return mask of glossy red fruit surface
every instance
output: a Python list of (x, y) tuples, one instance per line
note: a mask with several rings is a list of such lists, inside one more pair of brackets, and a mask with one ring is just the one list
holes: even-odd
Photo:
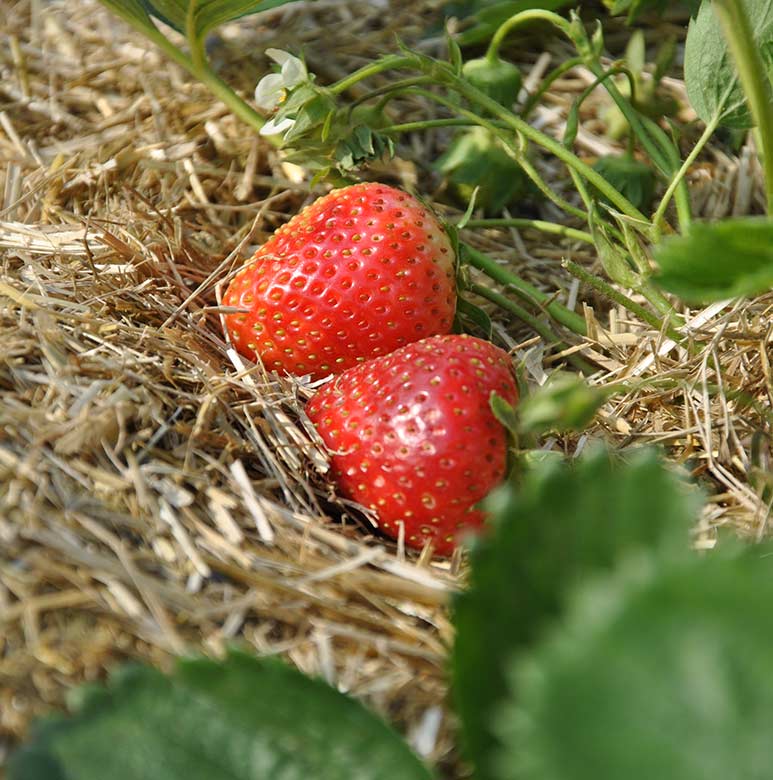
[(331, 452), (332, 473), (341, 494), (377, 511), (379, 528), (395, 539), (403, 523), (406, 544), (422, 548), (430, 539), (437, 554), (450, 555), (461, 533), (481, 527), (485, 514), (472, 507), (506, 476), (507, 433), (490, 409), (490, 396), (495, 392), (513, 405), (519, 398), (508, 355), (491, 343), (465, 335), (436, 336), (402, 347), (391, 354), (351, 368), (320, 389), (307, 405), (307, 413)]
[(316, 378), (339, 372), (375, 356), (386, 355), (401, 346), (435, 334), (447, 334), (451, 329), (456, 303), (454, 258), (450, 240), (435, 216), (410, 194), (382, 184), (364, 183), (338, 189), (314, 202), (276, 231), (230, 283), (222, 303), (249, 311), (226, 315), (226, 326), (238, 351), (253, 360), (258, 354), (268, 369)]

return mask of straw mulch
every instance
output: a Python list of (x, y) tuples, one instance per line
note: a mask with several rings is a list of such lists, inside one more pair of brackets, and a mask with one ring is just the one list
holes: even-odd
[[(0, 46), (0, 669), (0, 762), (36, 716), (61, 705), (68, 689), (132, 658), (167, 667), (174, 656), (193, 650), (217, 655), (232, 641), (284, 657), (308, 673), (321, 675), (383, 713), (432, 759), (459, 775), (444, 667), (451, 640), (448, 597), (464, 583), (464, 561), (430, 561), (368, 534), (367, 520), (336, 499), (325, 481), (326, 459), (301, 411), (311, 388), (244, 363), (224, 340), (218, 304), (223, 282), (270, 232), (315, 196), (302, 172), (252, 135), (201, 87), (93, 0), (76, 3), (1, 0), (0, 15), (6, 26)], [(529, 232), (470, 231), (467, 239), (517, 268), (526, 278), (574, 302), (591, 326), (591, 336), (572, 347), (600, 367), (593, 383), (659, 379), (611, 399), (586, 435), (543, 442), (574, 455), (595, 437), (620, 445), (658, 444), (702, 478), (713, 496), (695, 539), (710, 546), (719, 525), (761, 536), (768, 517), (760, 476), (767, 471), (767, 422), (762, 413), (771, 400), (769, 297), (690, 312), (695, 351), (689, 359), (658, 333), (573, 283), (559, 267), (562, 256), (593, 265), (588, 250)], [(211, 49), (216, 66), (247, 95), (267, 66), (260, 53), (268, 45), (305, 50), (310, 69), (326, 82), (393, 46), (395, 31), (410, 42), (436, 14), (430, 2), (419, 15), (415, 3), (394, 3), (388, 16), (378, 6), (323, 1), (294, 5), (228, 26)], [(691, 188), (701, 214), (714, 216), (758, 210), (761, 196), (759, 169), (748, 145), (738, 157), (710, 148), (691, 174)], [(434, 181), (412, 161), (432, 158), (448, 137), (434, 132), (413, 140), (400, 160), (373, 167), (369, 175), (408, 186)], [(498, 317), (496, 335), (526, 366), (534, 383), (562, 361), (523, 327)], [(557, 132), (573, 99), (588, 83), (589, 75), (576, 69), (555, 85), (537, 116), (541, 125)], [(609, 150), (590, 103), (578, 148), (591, 157)], [(532, 79), (565, 52), (522, 54)], [(737, 389), (758, 400), (759, 410), (728, 400)], [(551, 160), (540, 160), (543, 173), (557, 181), (565, 175)], [(322, 30), (338, 30), (334, 57)], [(673, 79), (668, 86), (683, 99), (683, 84)]]

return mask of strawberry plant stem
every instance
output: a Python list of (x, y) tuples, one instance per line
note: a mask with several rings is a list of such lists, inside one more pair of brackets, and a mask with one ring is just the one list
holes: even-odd
[(659, 233), (665, 211), (680, 182), (682, 182), (690, 167), (695, 160), (718, 126), (719, 118), (718, 114), (706, 127), (703, 133), (682, 164), (679, 170), (675, 173), (654, 214), (652, 220), (655, 228)]
[(556, 140), (538, 130), (510, 112), (498, 103), (456, 75), (447, 68), (442, 67), (434, 69), (439, 79), (447, 83), (463, 96), (502, 121), (515, 131), (548, 151), (578, 173), (604, 195), (617, 209), (638, 222), (648, 226), (649, 222), (643, 214), (599, 174)]
[(548, 21), (568, 35), (569, 31), (569, 24), (566, 19), (552, 12), (541, 9), (531, 9), (523, 11), (512, 16), (503, 22), (496, 31), (492, 38), (486, 53), (487, 60), (496, 60), (498, 56), (498, 51), (505, 37), (516, 27), (526, 22), (539, 20)]
[(712, 8), (719, 21), (731, 52), (753, 117), (758, 128), (761, 145), (760, 153), (765, 174), (767, 205), (767, 213), (773, 217), (773, 99), (765, 65), (752, 31), (751, 22), (741, 0), (713, 0)]
[(530, 303), (535, 303), (541, 306), (557, 321), (578, 335), (586, 335), (585, 321), (582, 317), (556, 301), (549, 295), (528, 283), (486, 255), (467, 244), (462, 244), (466, 261), (472, 266), (481, 271), (492, 279), (512, 290)]
[(519, 218), (491, 218), (467, 221), (466, 228), (506, 227), (521, 228), (531, 228), (546, 233), (557, 235), (591, 244), (595, 243), (590, 233), (572, 228), (561, 224), (538, 220)]
[[(613, 287), (602, 279), (590, 273), (580, 266), (572, 261), (565, 259), (562, 264), (574, 277), (592, 287), (610, 300), (621, 305), (659, 332), (663, 327), (663, 321), (656, 315), (649, 311), (626, 295)], [(670, 338), (677, 342), (682, 342), (682, 335), (668, 324), (665, 331)]]
[[(569, 348), (546, 323), (534, 316), (519, 304), (503, 295), (482, 285), (472, 284), (469, 289), (475, 294), (493, 303), (499, 307), (511, 313), (526, 324), (544, 339), (547, 343), (560, 350), (564, 350)], [(567, 356), (567, 360), (580, 371), (589, 376), (596, 373), (596, 369), (579, 355), (572, 354)]]
[(363, 67), (340, 80), (329, 87), (330, 92), (336, 95), (340, 94), (361, 81), (369, 77), (388, 70), (401, 69), (410, 66), (415, 65), (415, 58), (407, 56), (397, 55), (388, 55), (375, 62)]

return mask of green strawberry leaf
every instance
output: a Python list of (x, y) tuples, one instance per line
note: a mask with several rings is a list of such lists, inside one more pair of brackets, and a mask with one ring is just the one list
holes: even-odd
[[(718, 116), (721, 125), (733, 128), (749, 128), (754, 124), (735, 65), (711, 2), (703, 2), (695, 17), (690, 23), (685, 44), (684, 61), (685, 81), (689, 100), (699, 117), (708, 125)], [(752, 23), (754, 42), (761, 52), (768, 80), (773, 76), (773, 59), (770, 54), (773, 43), (773, 3), (768, 0), (742, 0), (747, 16)]]
[[(262, 12), (282, 5), (292, 0), (140, 0), (142, 4), (148, 12), (181, 32), (186, 32), (188, 28), (189, 13), (192, 15), (193, 30), (197, 39), (202, 40), (210, 31), (228, 22), (246, 15)], [(118, 0), (109, 0), (108, 4), (112, 6), (126, 5)], [(129, 0), (133, 3), (137, 0)]]
[(740, 296), (753, 296), (773, 289), (773, 220), (762, 217), (746, 217), (724, 220), (714, 223), (694, 223), (687, 235), (667, 239), (655, 249), (655, 259), (661, 270), (655, 279), (662, 287), (689, 302), (702, 303)]
[(157, 34), (157, 30), (148, 13), (149, 9), (145, 0), (100, 0), (108, 9), (140, 31), (152, 35)]
[(521, 433), (542, 435), (550, 431), (562, 432), (571, 431), (582, 431), (588, 426), (598, 410), (614, 391), (591, 386), (580, 377), (566, 373), (556, 373), (545, 384), (520, 402), (517, 411)]
[[(649, 209), (654, 193), (656, 180), (654, 171), (650, 166), (635, 159), (618, 156), (610, 155), (599, 158), (593, 166), (594, 170), (603, 176), (616, 190), (627, 198), (639, 210)], [(608, 202), (606, 198), (602, 196), (601, 201)]]
[(171, 677), (147, 667), (128, 667), (113, 676), (108, 687), (87, 690), (77, 711), (70, 717), (55, 717), (39, 724), (30, 742), (11, 758), (8, 780), (248, 780), (390, 780), (394, 778), (429, 780), (431, 775), (405, 743), (383, 722), (359, 703), (318, 680), (312, 679), (275, 660), (262, 660), (234, 651), (223, 663), (202, 659), (180, 661)]
[(507, 154), (492, 134), (486, 128), (475, 128), (457, 134), (445, 152), (435, 163), (435, 169), (446, 175), (450, 194), (459, 205), (465, 206), (471, 202), (473, 191), (478, 190), (474, 207), (483, 209), (485, 213), (494, 214), (501, 212), (502, 208), (522, 198), (528, 188), (528, 180), (521, 166)]
[(773, 645), (773, 622), (769, 619), (773, 590), (769, 553), (753, 547), (741, 554), (713, 553), (706, 557), (693, 556), (671, 563), (638, 557), (624, 560), (613, 575), (600, 577), (577, 592), (564, 619), (540, 645), (508, 663), (512, 695), (499, 715), (499, 732), (504, 748), (497, 762), (500, 780), (597, 780), (601, 778), (692, 780), (758, 779), (770, 777), (770, 713), (773, 709), (773, 677), (770, 673), (770, 650)]
[(610, 569), (622, 552), (639, 549), (657, 549), (676, 556), (688, 554), (688, 525), (695, 519), (699, 505), (698, 493), (685, 487), (652, 451), (638, 451), (626, 462), (602, 451), (589, 454), (570, 464), (550, 460), (536, 461), (517, 487), (508, 484), (489, 498), (488, 510), (494, 515), (491, 532), (472, 549), (470, 588), (455, 601), (454, 617), (458, 635), (451, 660), (455, 697), (468, 758), (475, 763), (478, 780), (496, 780), (493, 757), (500, 742), (495, 729), (496, 713), (506, 692), (506, 669), (512, 655), (538, 639), (550, 621), (560, 614), (571, 590), (600, 570)]

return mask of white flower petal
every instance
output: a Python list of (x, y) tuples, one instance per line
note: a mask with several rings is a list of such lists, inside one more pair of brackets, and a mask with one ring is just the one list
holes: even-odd
[(265, 50), (266, 56), (273, 60), (280, 65), (283, 65), (288, 58), (293, 57), (288, 52), (274, 48), (269, 48)]
[(271, 110), (277, 107), (283, 98), (284, 92), (284, 83), (283, 76), (278, 73), (272, 73), (261, 78), (256, 87), (255, 92), (255, 101), (258, 107), (267, 110)]
[(279, 120), (272, 119), (265, 123), (258, 133), (261, 135), (273, 135), (282, 133), (290, 128), (294, 125), (295, 120), (286, 117)]
[(281, 73), (285, 87), (289, 89), (295, 87), (308, 79), (308, 74), (305, 65), (298, 57), (289, 56), (282, 65)]

